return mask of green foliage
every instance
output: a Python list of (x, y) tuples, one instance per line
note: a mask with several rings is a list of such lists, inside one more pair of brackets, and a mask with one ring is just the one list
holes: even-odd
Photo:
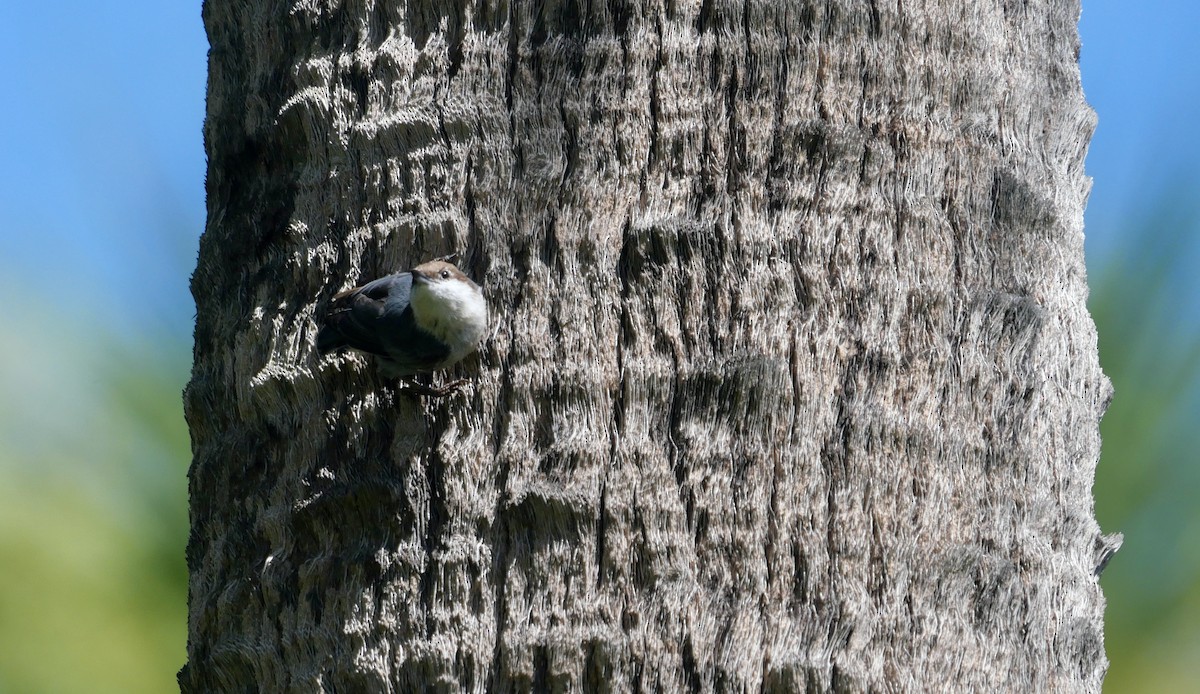
[(1105, 687), (1108, 692), (1190, 691), (1200, 679), (1200, 542), (1195, 541), (1200, 527), (1200, 470), (1196, 463), (1200, 443), (1200, 336), (1195, 329), (1198, 307), (1195, 278), (1197, 209), (1159, 202), (1135, 228), (1126, 229), (1124, 244), (1092, 269), (1092, 311), (1098, 327), (1101, 363), (1114, 384), (1115, 397), (1102, 423), (1103, 449), (1095, 487), (1097, 515), (1105, 532), (1123, 531), (1126, 541), (1101, 578), (1109, 606), (1106, 615), (1106, 649), (1112, 663)]
[(95, 326), (78, 324), (65, 333), (26, 315), (6, 315), (6, 329), (0, 336), (0, 567), (0, 692), (167, 692), (178, 689), (173, 676), (184, 661), (186, 637), (186, 469), (189, 453), (180, 395), (186, 375), (187, 346), (178, 338), (151, 339), (137, 346), (124, 345)]

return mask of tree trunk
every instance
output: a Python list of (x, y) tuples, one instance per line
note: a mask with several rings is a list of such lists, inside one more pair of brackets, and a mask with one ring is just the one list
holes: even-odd
[[(209, 218), (192, 287), (197, 303), (195, 366), (185, 397), (192, 434), (189, 659), (179, 678), (183, 692), (636, 691), (1099, 691), (1105, 665), (1098, 570), (1118, 541), (1100, 536), (1090, 499), (1101, 414), (1109, 396), (1087, 307), (1081, 216), (1089, 185), (1082, 166), (1094, 119), (1079, 86), (1076, 0), (880, 2), (443, 2), (206, 0), (204, 15), (212, 47), (206, 130)], [(411, 397), (381, 377), (369, 358), (316, 356), (315, 325), (334, 292), (452, 251), (489, 296), (495, 329), (478, 354), (448, 375), (473, 375), (474, 385), (443, 401)]]

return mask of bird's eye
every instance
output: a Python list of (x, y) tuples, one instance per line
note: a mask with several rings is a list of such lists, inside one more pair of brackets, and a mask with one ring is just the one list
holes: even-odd
[(451, 276), (448, 270), (442, 270), (440, 274), (441, 278), (443, 279), (447, 279)]

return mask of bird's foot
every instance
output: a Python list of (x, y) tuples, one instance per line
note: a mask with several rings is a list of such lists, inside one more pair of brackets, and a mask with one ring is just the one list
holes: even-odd
[(452, 394), (456, 392), (464, 385), (470, 382), (468, 379), (459, 379), (437, 386), (428, 385), (420, 383), (412, 379), (406, 379), (402, 381), (405, 390), (420, 395), (441, 398)]

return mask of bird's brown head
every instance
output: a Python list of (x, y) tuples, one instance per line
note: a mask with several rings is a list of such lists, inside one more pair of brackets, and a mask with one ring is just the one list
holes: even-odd
[(430, 283), (451, 280), (456, 280), (470, 283), (471, 282), (454, 264), (436, 259), (422, 264), (411, 270), (415, 283)]

